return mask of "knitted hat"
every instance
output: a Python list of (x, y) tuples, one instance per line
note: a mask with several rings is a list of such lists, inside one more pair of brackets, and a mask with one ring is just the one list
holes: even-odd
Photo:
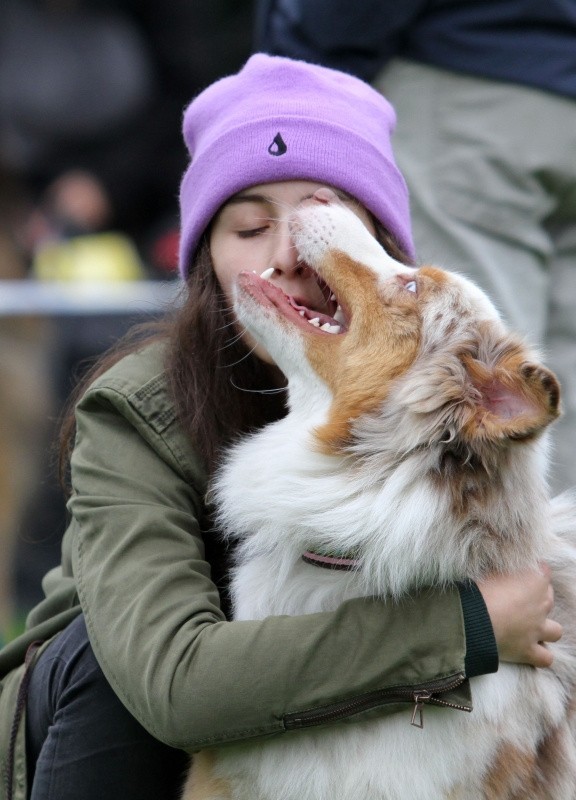
[(192, 160), (183, 178), (180, 197), (181, 215), (180, 271), (187, 274), (200, 239), (211, 219), (223, 203), (236, 193), (253, 185), (288, 180), (311, 180), (346, 191), (367, 208), (395, 237), (408, 254), (413, 255), (407, 187), (394, 161), (390, 138), (396, 119), (394, 109), (378, 92), (359, 79), (331, 69), (285, 58), (256, 54), (250, 58), (240, 72), (217, 81), (195, 98), (184, 115), (183, 134)]

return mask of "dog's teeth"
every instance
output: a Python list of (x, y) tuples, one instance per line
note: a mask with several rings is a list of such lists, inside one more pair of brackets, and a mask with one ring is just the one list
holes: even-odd
[(333, 293), (330, 297), (330, 299), (332, 302), (336, 301), (337, 298), (336, 297)]
[(331, 325), (331, 324), (327, 322), (320, 326), (320, 330), (322, 330), (329, 333), (334, 334), (340, 333), (341, 329), (341, 326), (337, 325)]
[(275, 271), (274, 268), (270, 267), (263, 272), (261, 273), (260, 277), (265, 280), (269, 280)]
[(305, 312), (304, 310), (300, 310), (299, 313), (301, 317), (305, 317)]
[(336, 322), (340, 323), (344, 323), (344, 315), (341, 307), (339, 305), (333, 317)]
[(318, 317), (317, 318), (309, 319), (308, 322), (315, 327), (320, 327), (320, 321)]

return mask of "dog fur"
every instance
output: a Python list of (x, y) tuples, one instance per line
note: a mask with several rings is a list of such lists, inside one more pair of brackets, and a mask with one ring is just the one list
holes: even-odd
[[(292, 233), (301, 261), (316, 272), (338, 299), (345, 320), (337, 333), (315, 327), (276, 286), (251, 273), (240, 274), (235, 308), (242, 324), (265, 346), (289, 380), (289, 415), (232, 447), (212, 489), (222, 528), (238, 542), (232, 589), (236, 618), (252, 619), (281, 614), (295, 615), (336, 608), (346, 598), (368, 594), (400, 597), (419, 588), (534, 567), (544, 560), (552, 567), (556, 599), (555, 616), (564, 626), (564, 637), (554, 646), (554, 665), (548, 670), (501, 663), (498, 673), (472, 678), (473, 713), (426, 705), (423, 731), (411, 726), (408, 711), (350, 725), (336, 725), (202, 753), (194, 760), (184, 800), (569, 800), (576, 798), (576, 749), (572, 730), (576, 673), (576, 511), (572, 496), (550, 499), (546, 480), (547, 452), (545, 428), (559, 415), (559, 384), (527, 344), (507, 330), (490, 300), (464, 277), (433, 267), (409, 268), (388, 257), (352, 212), (336, 204), (311, 204), (293, 213)], [(355, 553), (360, 566), (350, 571), (328, 571), (302, 561), (303, 551)]]

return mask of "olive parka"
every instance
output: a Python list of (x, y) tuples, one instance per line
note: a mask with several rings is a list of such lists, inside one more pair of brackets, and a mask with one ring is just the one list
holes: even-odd
[(194, 448), (178, 422), (165, 377), (163, 345), (157, 342), (127, 356), (94, 382), (77, 405), (77, 434), (71, 462), (72, 495), (68, 505), (72, 519), (63, 539), (61, 566), (48, 573), (43, 582), (45, 599), (30, 613), (25, 633), (0, 651), (0, 800), (6, 800), (9, 742), (15, 736), (12, 763), (14, 800), (26, 800), (26, 772), (23, 717), (14, 725), (16, 698), (23, 674), (25, 653), (31, 641), (50, 641), (82, 610), (91, 642), (104, 674), (123, 703), (151, 734), (170, 745), (191, 752), (205, 747), (278, 734), (307, 725), (346, 722), (403, 709), (409, 726), (414, 698), (420, 687), (430, 689), (433, 700), (470, 710), (469, 684), (465, 678), (466, 635), (459, 590), (427, 591), (394, 604), (386, 599), (353, 598), (333, 612), (250, 621), (226, 621), (206, 557), (200, 522), (207, 479)]

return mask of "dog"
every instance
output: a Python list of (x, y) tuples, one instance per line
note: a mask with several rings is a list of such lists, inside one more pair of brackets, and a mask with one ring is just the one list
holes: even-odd
[[(439, 707), (424, 696), (416, 709), (426, 717), (421, 731), (402, 712), (349, 725), (328, 726), (199, 753), (185, 788), (184, 800), (569, 800), (576, 797), (576, 749), (572, 727), (576, 673), (576, 507), (570, 494), (551, 501), (547, 486), (547, 428), (560, 413), (560, 390), (556, 378), (522, 339), (508, 331), (487, 295), (463, 276), (430, 266), (410, 267), (391, 259), (352, 211), (334, 202), (301, 206), (292, 216), (291, 232), (301, 263), (313, 270), (335, 309), (332, 317), (301, 307), (264, 277), (246, 271), (238, 277), (235, 306), (239, 321), (264, 346), (288, 378), (288, 416), (233, 445), (211, 489), (222, 529), (238, 542), (231, 586), (235, 618), (252, 619), (333, 609), (350, 597), (384, 595), (399, 598), (421, 588), (532, 568), (545, 561), (552, 569), (556, 603), (554, 617), (565, 626), (563, 638), (553, 646), (554, 666), (544, 669), (501, 663), (497, 673), (472, 678), (473, 713)], [(348, 569), (320, 569), (321, 564)]]

